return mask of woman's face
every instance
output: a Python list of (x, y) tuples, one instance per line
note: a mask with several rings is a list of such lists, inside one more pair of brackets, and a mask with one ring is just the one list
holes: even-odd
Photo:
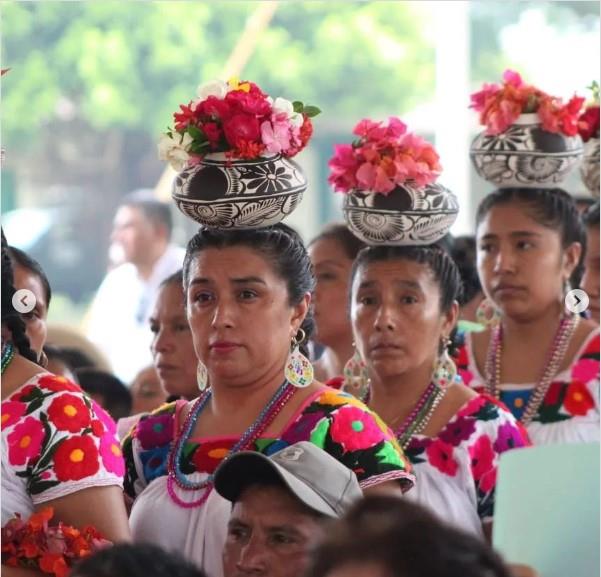
[(162, 386), (156, 371), (154, 367), (148, 367), (138, 373), (131, 386), (130, 390), (132, 397), (132, 415), (136, 414), (150, 412), (157, 408), (166, 401), (167, 396)]
[(152, 314), (150, 318), (150, 328), (153, 335), (151, 346), (153, 357), (153, 362), (164, 389), (170, 395), (182, 396), (188, 398), (194, 398), (198, 393), (196, 378), (197, 361), (191, 333), (186, 314), (183, 288), (177, 283), (173, 282), (161, 288)]
[(218, 386), (222, 382), (230, 386), (242, 386), (274, 378), (283, 370), (290, 349), (291, 339), (297, 332), (308, 310), (310, 299), (309, 293), (297, 306), (290, 306), (286, 282), (277, 275), (272, 265), (258, 252), (243, 245), (221, 249), (211, 248), (202, 251), (196, 255), (190, 266), (187, 293), (187, 313), (196, 353), (208, 369), (211, 386)]
[(35, 308), (29, 313), (21, 315), (26, 323), (26, 330), (30, 343), (31, 349), (35, 351), (38, 355), (41, 353), (47, 337), (47, 327), (46, 323), (48, 312), (48, 305), (45, 291), (39, 276), (28, 269), (18, 264), (14, 264), (13, 268), (14, 274), (14, 283), (15, 289), (28, 289), (34, 294), (36, 301)]
[(477, 255), (479, 276), (485, 293), (507, 317), (525, 320), (535, 318), (556, 302), (562, 306), (564, 286), (578, 262), (581, 248), (577, 242), (563, 251), (559, 232), (540, 225), (527, 213), (528, 207), (520, 202), (493, 206), (477, 227)]
[(442, 337), (449, 335), (456, 321), (458, 308), (456, 303), (446, 315), (440, 312), (440, 289), (430, 269), (425, 265), (401, 259), (369, 263), (361, 266), (354, 277), (352, 289), (351, 318), (356, 345), (371, 374), (382, 379), (390, 378), (426, 366), (432, 367), (437, 356)]
[(347, 255), (340, 243), (334, 239), (322, 239), (313, 244), (308, 248), (316, 279), (316, 286), (313, 297), (314, 315), (316, 326), (315, 340), (326, 346), (334, 346), (339, 340), (350, 338), (351, 330), (347, 300), (350, 278), (350, 274), (353, 262)]

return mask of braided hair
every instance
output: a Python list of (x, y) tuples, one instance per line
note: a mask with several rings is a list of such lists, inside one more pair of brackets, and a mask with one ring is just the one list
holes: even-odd
[(1, 288), (2, 293), (1, 300), (1, 318), (2, 326), (7, 328), (11, 334), (11, 340), (18, 353), (22, 356), (35, 363), (39, 362), (36, 353), (31, 349), (29, 340), (26, 333), (26, 326), (20, 313), (15, 310), (12, 303), (12, 299), (16, 291), (14, 284), (14, 279), (12, 265), (8, 250), (8, 245), (3, 230), (1, 232)]
[(505, 188), (496, 190), (483, 199), (477, 210), (476, 225), (478, 226), (491, 209), (495, 206), (515, 202), (522, 203), (526, 210), (528, 215), (540, 225), (550, 229), (559, 231), (562, 249), (566, 249), (574, 242), (580, 243), (582, 251), (579, 261), (570, 278), (570, 284), (574, 287), (579, 286), (584, 270), (584, 263), (586, 254), (586, 231), (577, 208), (575, 200), (565, 191), (559, 188)]
[[(294, 229), (282, 223), (274, 225), (255, 229), (213, 229), (203, 228), (189, 241), (183, 265), (183, 282), (185, 291), (190, 283), (190, 268), (196, 254), (208, 248), (220, 249), (241, 246), (250, 248), (261, 254), (272, 266), (276, 274), (286, 282), (290, 307), (298, 305), (307, 293), (313, 293), (315, 281), (309, 256), (300, 236)], [(314, 320), (310, 309), (301, 326), (306, 336), (301, 349), (304, 355), (308, 353), (303, 346), (313, 333)]]

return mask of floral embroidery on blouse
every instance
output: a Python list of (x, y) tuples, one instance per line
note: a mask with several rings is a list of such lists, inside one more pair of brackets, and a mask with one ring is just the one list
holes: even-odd
[[(583, 350), (569, 369), (569, 380), (554, 381), (550, 386), (536, 414), (532, 420), (544, 424), (559, 422), (580, 416), (586, 416), (599, 410), (595, 400), (599, 387), (600, 361), (600, 340), (598, 331), (590, 337)], [(458, 335), (457, 340), (458, 348), (455, 356), (455, 360), (459, 373), (466, 384), (479, 392), (485, 392), (485, 385), (475, 372), (470, 363), (468, 344), (464, 335)], [(501, 392), (500, 399), (516, 418), (520, 418), (526, 406), (532, 389), (516, 390), (505, 390)]]
[(35, 381), (17, 390), (1, 404), (1, 426), (3, 440), (6, 444), (8, 464), (24, 482), (26, 490), (35, 502), (42, 502), (46, 497), (46, 492), (57, 487), (59, 491), (52, 491), (47, 498), (56, 498), (95, 484), (100, 485), (121, 484), (125, 469), (120, 446), (116, 437), (115, 423), (108, 414), (76, 385), (64, 378), (49, 374), (41, 374)]
[(479, 395), (467, 403), (449, 422), (435, 438), (419, 436), (413, 437), (406, 450), (407, 456), (415, 467), (418, 478), (421, 466), (430, 466), (438, 470), (441, 474), (451, 477), (457, 477), (461, 461), (456, 457), (462, 452), (468, 452), (470, 465), (469, 478), (473, 479), (476, 492), (478, 516), (483, 520), (492, 517), (494, 506), (494, 495), (499, 457), (504, 451), (531, 445), (526, 431), (502, 405), (487, 395)]
[[(253, 450), (269, 455), (299, 441), (310, 441), (330, 454), (356, 473), (363, 488), (387, 480), (399, 479), (405, 492), (414, 482), (410, 464), (405, 458), (393, 434), (382, 420), (352, 395), (331, 389), (325, 389), (314, 397), (293, 421), (286, 428), (279, 439), (261, 437), (254, 442)], [(176, 402), (163, 406), (142, 418), (122, 443), (126, 464), (125, 491), (133, 498), (139, 491), (139, 480), (144, 486), (153, 480), (167, 474), (167, 461), (174, 434)], [(191, 438), (184, 447), (180, 468), (186, 475), (198, 471), (212, 474), (238, 440), (234, 438), (210, 438), (201, 442)]]

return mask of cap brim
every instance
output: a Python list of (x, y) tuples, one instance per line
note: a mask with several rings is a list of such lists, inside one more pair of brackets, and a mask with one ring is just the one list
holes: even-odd
[(245, 451), (232, 456), (220, 465), (215, 474), (214, 485), (217, 492), (226, 499), (232, 502), (238, 501), (243, 491), (252, 485), (260, 484), (262, 482), (279, 481), (286, 487), (302, 502), (314, 511), (330, 517), (339, 517), (336, 512), (314, 489), (263, 454), (255, 452)]

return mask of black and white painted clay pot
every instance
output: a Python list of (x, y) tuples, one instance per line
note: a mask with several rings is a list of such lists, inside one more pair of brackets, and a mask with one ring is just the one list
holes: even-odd
[(256, 228), (275, 224), (279, 222), (294, 210), (300, 201), (307, 186), (306, 178), (300, 167), (293, 161), (278, 154), (251, 160), (228, 160), (223, 152), (206, 155), (199, 164), (186, 168), (175, 177), (173, 188), (172, 197), (180, 210), (187, 216), (204, 226), (216, 228)]
[(600, 194), (600, 142), (599, 138), (590, 138), (584, 145), (584, 153), (580, 169), (581, 178), (586, 187), (595, 198), (599, 198)]
[(453, 193), (438, 183), (421, 187), (406, 185), (397, 187), (388, 195), (366, 191), (356, 191), (345, 196), (343, 207), (344, 216), (350, 230), (359, 238), (369, 245), (387, 244), (392, 245), (425, 245), (434, 243), (445, 235), (456, 220), (459, 208), (457, 199)]
[(496, 135), (488, 135), (483, 131), (473, 141), (470, 150), (470, 156), (478, 174), (484, 179), (499, 188), (512, 187), (557, 187), (579, 163), (583, 153), (583, 146), (580, 136), (569, 137), (559, 133), (551, 133), (542, 129), (538, 114), (523, 114), (503, 133)]

